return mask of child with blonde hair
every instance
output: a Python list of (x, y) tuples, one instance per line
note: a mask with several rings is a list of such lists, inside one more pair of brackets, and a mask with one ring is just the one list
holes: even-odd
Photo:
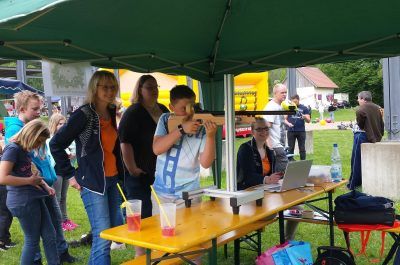
[(33, 264), (36, 252), (39, 246), (41, 236), (47, 260), (47, 264), (55, 265), (60, 263), (56, 245), (56, 235), (48, 209), (43, 199), (48, 196), (54, 196), (55, 193), (37, 173), (32, 174), (32, 160), (29, 153), (33, 151), (36, 152), (45, 147), (46, 140), (50, 135), (46, 125), (41, 120), (34, 120), (27, 123), (20, 132), (10, 139), (10, 143), (5, 146), (0, 164), (0, 185), (7, 185), (8, 194), (6, 204), (13, 216), (18, 218), (22, 229), (24, 233), (24, 246), (22, 252), (20, 264)]
[[(51, 164), (54, 168), (57, 176), (57, 180), (53, 184), (56, 194), (57, 200), (59, 204), (62, 216), (62, 227), (63, 231), (70, 231), (75, 229), (78, 225), (68, 218), (67, 211), (67, 195), (69, 184), (68, 179), (64, 178), (59, 171), (53, 157), (49, 151), (50, 160)], [(55, 113), (50, 117), (48, 127), (49, 125), (50, 137), (46, 142), (48, 146), (50, 140), (57, 132), (66, 122), (66, 118), (60, 113)], [(75, 150), (75, 142), (73, 142), (66, 150), (67, 153), (72, 165), (73, 165), (76, 157)]]

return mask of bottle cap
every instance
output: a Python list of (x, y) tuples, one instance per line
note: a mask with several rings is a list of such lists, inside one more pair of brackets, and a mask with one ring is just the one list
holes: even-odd
[(334, 142), (333, 147), (338, 147), (337, 143), (335, 143)]

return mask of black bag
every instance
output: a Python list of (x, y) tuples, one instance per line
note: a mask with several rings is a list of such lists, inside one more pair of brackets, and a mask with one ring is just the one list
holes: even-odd
[(315, 265), (356, 265), (354, 258), (350, 251), (344, 248), (327, 246), (322, 246), (317, 248), (318, 254), (317, 258), (314, 264)]
[(392, 226), (396, 218), (393, 200), (382, 197), (368, 195), (354, 190), (346, 194), (339, 196), (335, 199), (335, 207), (334, 216), (337, 224), (379, 224)]

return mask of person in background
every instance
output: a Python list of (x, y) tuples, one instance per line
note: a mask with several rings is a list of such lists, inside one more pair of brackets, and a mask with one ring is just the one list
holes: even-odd
[[(42, 104), (42, 97), (39, 95), (30, 91), (25, 90), (14, 94), (15, 105), (18, 117), (6, 117), (5, 121), (6, 127), (6, 142), (8, 142), (10, 138), (19, 132), (25, 124), (40, 117), (40, 115)], [(61, 211), (55, 196), (48, 196), (44, 198), (44, 200), (50, 214), (53, 226), (56, 232), (56, 236), (57, 248), (60, 259), (60, 262), (73, 263), (77, 260), (72, 256), (69, 253), (69, 247), (65, 239), (62, 227), (62, 222)], [(46, 147), (38, 149), (38, 152), (30, 152), (30, 155), (35, 166), (39, 171), (45, 182), (51, 187), (57, 179), (56, 173), (50, 162), (49, 152)], [(38, 248), (35, 259), (35, 264), (42, 264), (40, 250)]]
[[(11, 241), (10, 226), (11, 226), (13, 217), (6, 204), (7, 194), (7, 189), (5, 185), (0, 185), (0, 251), (5, 251), (12, 247), (16, 245), (15, 243)], [(3, 152), (3, 148), (1, 144), (0, 145), (0, 159), (1, 157)]]
[(370, 91), (361, 91), (358, 95), (358, 101), (359, 107), (356, 111), (356, 117), (358, 128), (354, 132), (354, 139), (351, 160), (351, 173), (348, 185), (347, 185), (350, 190), (354, 190), (362, 185), (361, 158), (361, 143), (371, 143), (380, 142), (383, 136), (384, 132), (384, 123), (381, 108), (377, 105), (372, 102), (372, 96)]
[[(244, 143), (240, 146), (237, 154), (238, 190), (246, 189), (261, 184), (277, 184), (283, 175), (283, 172), (275, 172), (275, 162), (274, 151), (269, 148), (267, 144), (269, 136), (269, 129), (264, 118), (256, 118), (254, 122), (251, 125), (253, 138), (249, 141)], [(293, 240), (298, 226), (298, 222), (288, 221), (287, 220), (285, 230), (286, 233), (285, 238), (287, 240)], [(293, 209), (302, 210), (303, 206), (297, 206), (290, 208)], [(268, 217), (272, 219), (276, 215)]]
[[(142, 210), (141, 219), (152, 216), (151, 188), (149, 186), (153, 184), (157, 157), (152, 151), (153, 138), (160, 116), (164, 113), (169, 112), (165, 106), (157, 102), (158, 98), (158, 85), (156, 79), (151, 75), (142, 75), (138, 80), (133, 90), (131, 101), (132, 105), (126, 110), (121, 120), (119, 128), (119, 134), (123, 159), (129, 174), (125, 182), (125, 188), (128, 200), (134, 199), (138, 199), (142, 200)], [(136, 256), (145, 254), (143, 248), (135, 247), (136, 252)]]
[(282, 176), (281, 172), (277, 173), (275, 171), (275, 160), (274, 151), (268, 147), (267, 142), (269, 135), (269, 129), (264, 118), (257, 118), (251, 125), (251, 130), (253, 136), (251, 140), (242, 144), (239, 148), (237, 155), (237, 165), (238, 183), (237, 190), (243, 190), (256, 185), (263, 184), (276, 184), (280, 180)]
[[(51, 164), (55, 170), (57, 175), (57, 179), (53, 186), (55, 190), (57, 199), (61, 210), (62, 216), (62, 225), (63, 231), (70, 231), (75, 229), (78, 225), (68, 218), (67, 211), (67, 195), (68, 191), (69, 183), (68, 179), (60, 175), (57, 169), (57, 165), (55, 163), (54, 158), (50, 155)], [(49, 130), (52, 138), (56, 132), (66, 123), (66, 119), (63, 115), (59, 113), (55, 113), (50, 117), (49, 122)], [(73, 142), (66, 150), (67, 153), (72, 165), (74, 165), (75, 157), (76, 157), (75, 152), (75, 143)], [(46, 141), (47, 145), (48, 145), (51, 138)]]
[(320, 115), (320, 121), (324, 120), (324, 106), (322, 102), (323, 101), (320, 101), (318, 106), (318, 110)]
[(6, 145), (0, 164), (0, 185), (7, 185), (8, 192), (7, 197), (7, 206), (13, 215), (18, 218), (20, 224), (24, 234), (24, 246), (22, 252), (20, 263), (21, 265), (30, 264), (35, 264), (35, 256), (39, 248), (40, 238), (42, 238), (48, 265), (59, 265), (60, 261), (57, 249), (55, 232), (47, 205), (45, 203), (44, 198), (55, 194), (54, 190), (48, 186), (40, 175), (38, 171), (34, 172), (32, 168), (33, 163), (31, 158), (30, 153), (45, 147), (45, 141), (50, 135), (46, 125), (39, 120), (34, 120), (27, 123), (19, 133), (12, 138), (10, 143)]
[(288, 126), (287, 135), (289, 150), (288, 149), (289, 154), (294, 154), (296, 139), (298, 144), (300, 157), (301, 161), (306, 159), (306, 150), (305, 145), (306, 139), (305, 122), (309, 123), (311, 119), (309, 111), (307, 107), (301, 104), (300, 105), (300, 100), (298, 94), (291, 96), (291, 100), (297, 107), (296, 114), (292, 115), (285, 115), (285, 124)]
[[(285, 143), (284, 138), (285, 134), (284, 121), (284, 115), (265, 115), (264, 118), (267, 122), (267, 126), (269, 127), (270, 131), (270, 136), (271, 146), (275, 153), (276, 162), (275, 167), (277, 172), (284, 172), (286, 168), (288, 161), (284, 147)], [(273, 99), (269, 102), (265, 108), (266, 111), (279, 111), (283, 110), (281, 103), (286, 100), (287, 93), (287, 89), (285, 85), (278, 83), (273, 88)]]
[[(120, 206), (122, 200), (117, 187), (118, 180), (124, 177), (124, 171), (117, 131), (115, 99), (119, 88), (117, 80), (113, 74), (107, 71), (96, 71), (90, 80), (85, 104), (73, 112), (67, 123), (54, 135), (49, 144), (54, 159), (61, 175), (70, 179), (70, 185), (79, 191), (89, 219), (93, 238), (91, 252), (88, 264), (95, 265), (111, 264), (110, 249), (111, 242), (100, 238), (100, 232), (106, 229), (124, 224)], [(75, 140), (78, 169), (77, 170), (72, 166), (65, 150)]]
[(334, 110), (335, 112), (337, 108), (337, 104), (336, 103), (332, 101), (330, 105), (328, 107), (328, 111), (330, 115), (331, 122), (334, 123)]

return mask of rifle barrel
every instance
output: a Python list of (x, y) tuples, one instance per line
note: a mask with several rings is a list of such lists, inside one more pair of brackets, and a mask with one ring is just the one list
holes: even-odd
[[(296, 111), (294, 110), (284, 110), (280, 111), (235, 111), (235, 115), (240, 116), (247, 116), (266, 115), (292, 115), (296, 114)], [(225, 111), (202, 111), (194, 113), (197, 114), (211, 114), (217, 116), (223, 116), (225, 115)]]

